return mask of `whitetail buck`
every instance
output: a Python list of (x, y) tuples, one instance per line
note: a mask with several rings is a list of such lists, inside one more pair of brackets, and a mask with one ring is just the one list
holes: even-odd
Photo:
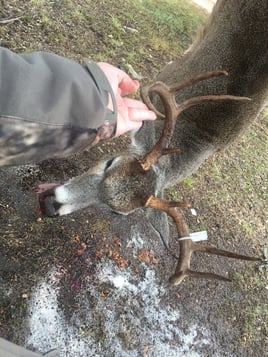
[[(133, 147), (125, 154), (101, 162), (95, 167), (84, 174), (71, 180), (64, 185), (52, 188), (40, 194), (40, 203), (44, 213), (51, 216), (67, 214), (91, 205), (105, 204), (115, 211), (127, 214), (139, 207), (150, 207), (163, 210), (174, 218), (180, 237), (188, 237), (189, 233), (182, 215), (177, 207), (185, 205), (164, 201), (161, 197), (164, 188), (180, 181), (192, 173), (211, 155), (224, 148), (255, 120), (266, 103), (268, 91), (268, 0), (218, 0), (207, 24), (190, 49), (183, 57), (166, 66), (152, 85), (142, 89), (143, 100), (149, 105), (153, 106), (149, 97), (149, 93), (157, 92), (158, 96), (154, 96), (153, 103), (166, 116), (165, 125), (161, 137), (155, 146), (161, 127), (161, 120), (154, 122), (146, 122), (141, 130), (133, 137)], [(180, 255), (175, 274), (170, 280), (172, 284), (178, 284), (187, 276), (227, 279), (214, 274), (190, 271), (191, 253), (198, 250), (240, 259), (259, 260), (217, 249), (207, 245), (194, 243), (191, 239), (180, 240)], [(169, 146), (180, 149), (169, 149)]]

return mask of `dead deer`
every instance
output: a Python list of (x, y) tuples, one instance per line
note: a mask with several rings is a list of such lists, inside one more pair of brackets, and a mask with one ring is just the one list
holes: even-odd
[[(133, 138), (133, 148), (125, 154), (103, 161), (84, 174), (71, 180), (64, 185), (53, 187), (40, 194), (40, 204), (44, 213), (51, 216), (67, 214), (88, 206), (105, 204), (118, 213), (128, 214), (139, 207), (148, 207), (163, 210), (175, 220), (179, 236), (185, 238), (179, 241), (180, 255), (175, 274), (169, 280), (174, 285), (179, 284), (186, 276), (212, 278), (227, 280), (227, 278), (210, 273), (194, 272), (190, 270), (190, 258), (193, 251), (202, 251), (239, 259), (260, 260), (259, 258), (249, 257), (221, 250), (207, 245), (194, 243), (189, 238), (188, 228), (178, 207), (186, 207), (186, 204), (168, 202), (162, 199), (163, 189), (183, 179), (195, 171), (211, 155), (224, 148), (239, 135), (255, 120), (267, 102), (268, 86), (268, 38), (267, 34), (268, 12), (268, 2), (251, 0), (219, 0), (215, 6), (207, 24), (189, 51), (181, 58), (166, 66), (157, 78), (156, 82), (142, 90), (143, 99), (152, 108), (156, 107), (160, 117), (165, 117), (165, 125), (159, 140), (154, 146), (158, 133), (160, 121), (145, 123), (143, 127)], [(151, 101), (150, 95), (157, 92), (157, 98)], [(37, 190), (41, 191), (48, 186), (40, 186)]]

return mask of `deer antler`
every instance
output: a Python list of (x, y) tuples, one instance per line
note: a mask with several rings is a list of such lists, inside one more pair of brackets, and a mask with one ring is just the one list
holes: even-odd
[(170, 277), (169, 282), (173, 285), (178, 285), (188, 276), (198, 278), (214, 279), (226, 281), (231, 281), (231, 279), (225, 277), (217, 274), (204, 272), (197, 272), (190, 269), (191, 256), (195, 251), (204, 252), (221, 256), (224, 256), (237, 259), (253, 261), (261, 261), (261, 259), (249, 256), (238, 254), (224, 250), (205, 244), (199, 244), (192, 241), (190, 237), (187, 225), (181, 212), (176, 209), (176, 207), (186, 208), (190, 206), (186, 203), (174, 202), (169, 202), (151, 195), (144, 206), (165, 211), (168, 215), (172, 217), (176, 224), (177, 230), (180, 238), (184, 237), (183, 240), (179, 240), (180, 250), (178, 262), (174, 275)]
[[(186, 80), (176, 84), (168, 86), (162, 82), (158, 81), (142, 88), (141, 89), (141, 96), (145, 104), (159, 116), (165, 118), (166, 122), (160, 138), (151, 150), (138, 160), (143, 170), (148, 171), (155, 162), (163, 155), (179, 152), (179, 148), (169, 148), (170, 142), (173, 135), (176, 121), (178, 115), (187, 109), (195, 105), (213, 101), (222, 101), (233, 100), (240, 101), (251, 100), (250, 98), (227, 95), (213, 95), (193, 97), (178, 104), (176, 101), (176, 95), (177, 91), (209, 78), (222, 75), (229, 75), (226, 71), (219, 70), (217, 71), (205, 72), (189, 80)], [(150, 95), (153, 92), (157, 93), (160, 97), (163, 103), (165, 111), (165, 115), (157, 110), (151, 102)]]
[[(164, 117), (166, 121), (160, 138), (151, 150), (142, 157), (137, 159), (143, 171), (148, 171), (155, 162), (163, 155), (178, 152), (179, 148), (169, 148), (178, 115), (188, 108), (195, 105), (213, 101), (220, 101), (233, 100), (240, 101), (251, 100), (250, 98), (227, 95), (221, 95), (217, 96), (213, 95), (194, 97), (184, 101), (179, 104), (176, 101), (176, 92), (184, 88), (201, 81), (212, 77), (229, 74), (225, 71), (220, 70), (203, 73), (191, 79), (169, 86), (161, 82), (156, 82), (141, 89), (141, 96), (146, 105), (156, 113), (159, 117)], [(144, 206), (164, 211), (173, 218), (176, 224), (179, 237), (184, 239), (179, 241), (180, 248), (179, 259), (174, 275), (169, 280), (172, 285), (178, 285), (188, 276), (202, 278), (215, 279), (229, 281), (231, 280), (223, 276), (212, 273), (200, 272), (195, 272), (190, 269), (190, 262), (192, 253), (196, 251), (204, 252), (238, 259), (254, 261), (260, 261), (261, 259), (234, 253), (204, 244), (198, 244), (192, 241), (185, 221), (181, 212), (176, 209), (176, 207), (186, 208), (190, 206), (186, 203), (174, 202), (169, 202), (150, 195)], [(164, 105), (165, 115), (156, 110), (150, 99), (150, 93), (156, 92), (160, 97)]]

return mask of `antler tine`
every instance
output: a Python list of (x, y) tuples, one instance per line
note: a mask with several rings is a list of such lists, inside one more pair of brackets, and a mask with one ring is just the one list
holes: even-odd
[(245, 97), (236, 96), (228, 95), (209, 95), (205, 96), (202, 96), (194, 97), (184, 101), (180, 104), (178, 106), (178, 114), (179, 114), (183, 111), (195, 105), (202, 104), (209, 102), (232, 101), (251, 101), (251, 98)]
[(211, 71), (199, 74), (197, 76), (187, 80), (167, 86), (167, 85), (160, 81), (158, 81), (152, 84), (145, 86), (141, 88), (140, 92), (142, 99), (149, 109), (153, 110), (159, 117), (165, 118), (164, 114), (157, 110), (151, 101), (150, 96), (150, 92), (157, 91), (158, 86), (164, 86), (168, 92), (175, 92), (195, 84), (203, 80), (222, 75), (228, 76), (228, 72), (224, 70), (214, 70), (216, 71)]
[(204, 272), (196, 272), (189, 269), (190, 270), (188, 270), (184, 272), (181, 271), (175, 274), (169, 278), (169, 283), (174, 286), (176, 286), (178, 285), (187, 277), (199, 278), (210, 279), (225, 281), (231, 282), (230, 281), (232, 280), (228, 278), (217, 274)]
[(231, 281), (231, 279), (217, 274), (204, 272), (196, 272), (191, 270), (190, 267), (191, 255), (196, 251), (204, 252), (217, 255), (224, 256), (237, 259), (255, 261), (261, 261), (261, 259), (259, 258), (243, 255), (216, 248), (205, 244), (197, 244), (190, 239), (188, 227), (181, 212), (179, 212), (175, 207), (181, 207), (185, 208), (189, 207), (189, 204), (176, 202), (169, 202), (153, 196), (150, 196), (146, 202), (145, 206), (165, 211), (169, 215), (173, 218), (176, 224), (178, 233), (180, 238), (184, 237), (184, 240), (179, 241), (180, 249), (179, 257), (177, 266), (175, 270), (175, 274), (168, 281), (173, 285), (178, 285), (188, 276), (196, 278), (216, 279), (226, 281)]
[(220, 249), (212, 246), (206, 245), (202, 245), (196, 244), (196, 246), (195, 251), (206, 252), (210, 254), (218, 255), (219, 256), (223, 256), (235, 259), (253, 261), (259, 261), (263, 260), (261, 258), (253, 257), (245, 255), (239, 254), (225, 250)]
[(180, 248), (179, 260), (174, 275), (170, 277), (169, 282), (173, 285), (178, 285), (187, 277), (202, 278), (209, 279), (213, 279), (227, 281), (231, 281), (231, 279), (214, 273), (202, 272), (197, 272), (190, 270), (190, 259), (193, 252), (197, 251), (204, 252), (217, 255), (241, 260), (256, 261), (261, 261), (261, 259), (259, 258), (243, 255), (235, 253), (225, 250), (219, 249), (215, 247), (204, 244), (199, 244), (195, 243), (190, 239), (179, 242)]
[[(240, 100), (251, 100), (250, 98), (225, 95), (221, 95), (217, 96), (213, 95), (194, 97), (184, 101), (180, 105), (176, 101), (176, 92), (188, 86), (190, 86), (200, 81), (213, 77), (221, 75), (229, 75), (226, 71), (219, 70), (217, 71), (205, 72), (189, 80), (186, 80), (169, 86), (159, 81), (147, 86), (141, 88), (141, 96), (145, 104), (159, 116), (167, 119), (160, 138), (151, 150), (138, 160), (143, 170), (148, 171), (155, 162), (163, 155), (179, 152), (179, 148), (174, 148), (172, 149), (168, 148), (173, 135), (176, 121), (176, 119), (180, 113), (192, 106), (212, 101)], [(157, 93), (160, 97), (163, 103), (165, 111), (165, 115), (157, 110), (156, 109), (151, 101), (149, 94), (153, 92)]]
[(176, 207), (185, 208), (189, 208), (190, 206), (191, 205), (187, 202), (182, 202), (172, 201), (172, 202), (162, 199), (156, 197), (152, 195), (150, 195), (145, 204), (145, 207), (148, 207), (156, 209), (165, 211), (167, 214), (171, 215), (172, 211), (172, 209)]
[(155, 81), (157, 82), (141, 87), (140, 90), (140, 94), (143, 101), (147, 106), (150, 110), (154, 111), (156, 115), (160, 117), (165, 118), (165, 115), (156, 109), (154, 105), (151, 100), (150, 95), (151, 92), (157, 91), (158, 86), (165, 86), (167, 91), (169, 91), (169, 89), (167, 85), (160, 81)]

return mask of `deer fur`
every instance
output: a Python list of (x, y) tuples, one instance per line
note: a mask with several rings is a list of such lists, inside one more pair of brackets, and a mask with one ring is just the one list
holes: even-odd
[[(148, 122), (133, 136), (133, 148), (127, 153), (102, 162), (86, 173), (49, 192), (50, 200), (46, 203), (46, 209), (54, 215), (62, 215), (93, 204), (104, 204), (116, 211), (123, 213), (128, 213), (139, 207), (143, 207), (145, 198), (150, 194), (161, 196), (164, 188), (182, 180), (197, 170), (200, 165), (210, 156), (218, 151), (223, 149), (236, 139), (257, 117), (267, 102), (268, 92), (268, 2), (261, 0), (219, 0), (216, 5), (206, 25), (185, 55), (166, 66), (156, 79), (168, 84), (173, 84), (179, 81), (191, 78), (203, 72), (215, 70), (225, 70), (230, 74), (226, 77), (212, 78), (178, 92), (176, 98), (178, 102), (191, 97), (210, 94), (219, 95), (225, 94), (249, 97), (253, 100), (249, 102), (231, 102), (200, 104), (183, 112), (178, 118), (171, 146), (180, 148), (180, 152), (175, 154), (161, 157), (148, 173), (140, 172), (136, 163), (138, 155), (146, 153), (154, 144), (158, 137), (163, 121)], [(162, 107), (156, 102), (157, 108)]]

